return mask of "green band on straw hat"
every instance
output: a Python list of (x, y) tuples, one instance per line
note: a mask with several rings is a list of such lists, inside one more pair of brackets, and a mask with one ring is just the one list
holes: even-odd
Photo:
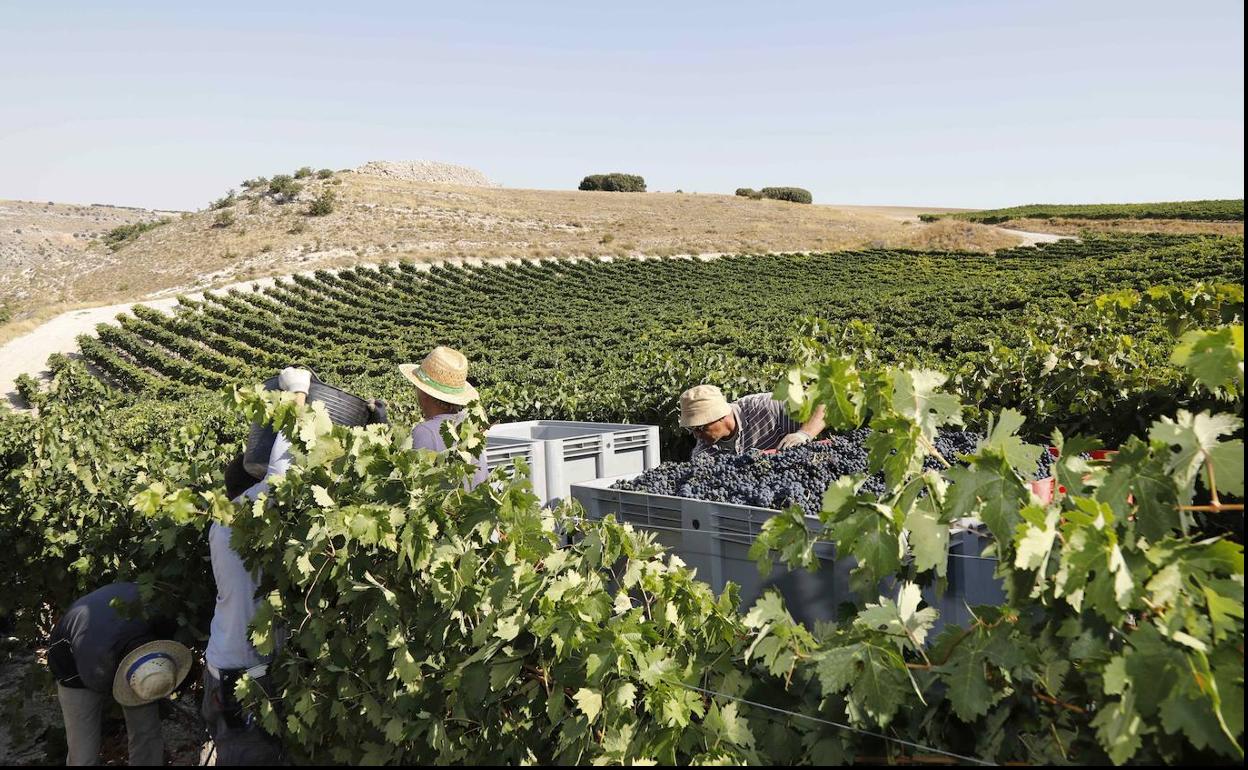
[(413, 371), (421, 381), (432, 388), (441, 392), (453, 395), (458, 395), (467, 392), (467, 385), (455, 386), (449, 386), (438, 382), (429, 377), (425, 372), (422, 367), (418, 367)]

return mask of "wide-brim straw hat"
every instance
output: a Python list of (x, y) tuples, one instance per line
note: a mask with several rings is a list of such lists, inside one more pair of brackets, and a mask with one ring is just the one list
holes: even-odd
[(727, 416), (732, 410), (720, 388), (712, 385), (699, 385), (685, 391), (680, 397), (680, 426), (687, 428), (707, 425)]
[(438, 346), (431, 351), (420, 364), (400, 364), (399, 371), (419, 389), (435, 399), (458, 406), (467, 405), (478, 398), (478, 392), (467, 380), (468, 361), (464, 355), (455, 349), (444, 346)]
[(124, 707), (141, 706), (167, 697), (181, 684), (191, 669), (192, 655), (189, 649), (182, 644), (169, 640), (158, 640), (141, 645), (123, 658), (116, 671), (112, 688), (114, 699)]

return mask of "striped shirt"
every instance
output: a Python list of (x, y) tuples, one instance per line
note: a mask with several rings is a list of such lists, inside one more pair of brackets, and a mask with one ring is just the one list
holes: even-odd
[(789, 416), (783, 403), (772, 398), (769, 393), (759, 393), (743, 397), (731, 405), (737, 428), (732, 434), (711, 445), (701, 441), (693, 448), (692, 457), (696, 458), (704, 452), (727, 452), (742, 454), (752, 449), (769, 450), (778, 448), (781, 442), (787, 435), (800, 430), (802, 426)]

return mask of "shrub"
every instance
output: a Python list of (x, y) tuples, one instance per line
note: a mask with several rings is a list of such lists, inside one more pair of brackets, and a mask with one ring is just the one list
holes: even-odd
[(646, 185), (643, 177), (637, 175), (614, 172), (616, 173), (590, 175), (585, 177), (581, 182), (578, 189), (587, 191), (645, 192)]
[(307, 213), (310, 216), (324, 216), (333, 212), (335, 205), (335, 195), (332, 189), (325, 189), (321, 193), (310, 205)]
[(294, 172), (294, 179), (303, 179), (311, 177), (314, 172), (312, 168), (308, 166), (304, 166)]
[(268, 192), (278, 203), (285, 203), (294, 199), (302, 189), (302, 185), (298, 183), (289, 175), (275, 175), (269, 183)]
[(316, 178), (323, 180), (328, 179), (333, 176), (334, 172), (330, 169), (326, 168), (322, 168), (316, 172)]
[(761, 193), (751, 188), (737, 188), (735, 195), (757, 200), (763, 197)]
[(105, 234), (103, 241), (115, 252), (128, 243), (136, 239), (143, 233), (170, 222), (169, 217), (150, 222), (141, 222), (118, 226)]
[(760, 196), (764, 198), (808, 204), (813, 203), (813, 198), (810, 192), (802, 188), (794, 187), (764, 187), (759, 192)]
[(0, 304), (0, 324), (4, 324), (10, 319), (11, 315), (11, 311), (4, 305)]
[(234, 224), (236, 220), (234, 213), (231, 211), (226, 210), (217, 214), (213, 221), (212, 227), (217, 228), (227, 228)]
[(254, 179), (248, 179), (243, 181), (241, 185), (244, 189), (249, 191), (260, 188), (263, 188), (269, 184), (269, 180), (265, 177), (261, 176)]
[(237, 200), (236, 197), (235, 192), (232, 188), (227, 194), (227, 195), (213, 202), (209, 207), (213, 210), (217, 210), (233, 206)]

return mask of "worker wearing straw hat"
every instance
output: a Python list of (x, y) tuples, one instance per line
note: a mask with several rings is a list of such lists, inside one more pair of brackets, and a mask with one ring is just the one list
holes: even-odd
[(64, 718), (67, 747), (66, 765), (98, 765), (104, 712), (110, 696), (123, 707), (128, 741), (128, 757), (130, 765), (164, 765), (164, 747), (158, 701), (167, 697), (182, 683), (191, 668), (192, 654), (184, 645), (164, 638), (175, 630), (170, 622), (144, 616), (136, 583), (116, 583), (102, 587), (73, 603), (53, 628), (47, 655), (48, 665), (57, 683), (58, 698)]
[[(464, 418), (463, 408), (478, 399), (479, 393), (468, 381), (468, 360), (460, 351), (445, 346), (437, 346), (418, 364), (401, 364), (398, 370), (418, 389), (418, 403), (425, 421), (412, 428), (413, 449), (427, 449), (440, 452), (449, 448), (441, 432), (443, 423), (449, 420), (457, 424)], [(488, 472), (483, 454), (477, 458), (477, 468), (470, 485), (474, 487), (487, 479)]]
[(685, 391), (680, 398), (680, 425), (694, 435), (698, 442), (691, 453), (694, 458), (708, 452), (726, 452), (741, 454), (753, 449), (770, 450), (791, 448), (810, 441), (825, 428), (824, 406), (817, 407), (808, 421), (800, 424), (789, 416), (784, 404), (766, 393), (747, 395), (730, 404), (717, 386), (699, 385)]

